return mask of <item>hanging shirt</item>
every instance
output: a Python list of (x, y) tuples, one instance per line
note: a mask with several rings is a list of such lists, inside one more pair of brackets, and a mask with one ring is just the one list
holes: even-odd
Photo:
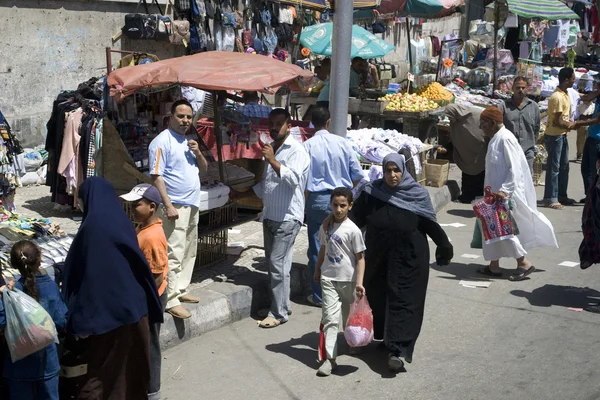
[(310, 156), (310, 166), (306, 188), (310, 192), (320, 192), (332, 190), (338, 187), (353, 188), (353, 181), (359, 181), (364, 178), (364, 173), (356, 156), (346, 138), (330, 133), (326, 130), (318, 130), (315, 135), (304, 143), (304, 147)]
[(149, 149), (150, 174), (155, 175), (162, 176), (164, 180), (168, 195), (172, 203), (187, 206), (200, 207), (200, 184), (199, 171), (195, 155), (189, 150), (187, 138), (174, 132), (167, 128), (157, 136), (150, 144)]
[(261, 198), (263, 203), (263, 218), (276, 222), (291, 221), (297, 221), (301, 223), (304, 219), (304, 209), (305, 203), (304, 192), (309, 171), (310, 161), (308, 154), (302, 145), (290, 134), (276, 151), (275, 158), (281, 164), (279, 176), (267, 161), (264, 168), (263, 181), (254, 186), (254, 190), (257, 196)]

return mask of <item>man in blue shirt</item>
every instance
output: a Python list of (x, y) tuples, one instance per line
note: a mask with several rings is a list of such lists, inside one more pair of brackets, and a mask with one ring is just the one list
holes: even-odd
[[(594, 92), (593, 92), (583, 97), (589, 100), (595, 98), (595, 108), (591, 120), (587, 120), (581, 124), (589, 125), (587, 134), (587, 138), (584, 145), (582, 162), (581, 165), (581, 171), (584, 183), (585, 196), (587, 197), (589, 188), (595, 181), (596, 173), (596, 163), (598, 160), (598, 151), (600, 151), (600, 96), (600, 77), (596, 76), (594, 83)], [(580, 201), (585, 203), (585, 198)]]
[(167, 289), (168, 299), (165, 311), (177, 318), (185, 319), (191, 317), (191, 313), (183, 307), (181, 303), (199, 303), (199, 298), (188, 294), (186, 290), (191, 282), (197, 251), (197, 239), (200, 199), (200, 173), (207, 172), (207, 163), (196, 141), (185, 136), (192, 124), (193, 112), (191, 104), (186, 100), (177, 100), (172, 106), (169, 128), (160, 133), (149, 145), (150, 174), (161, 196), (163, 207), (162, 220), (168, 247), (169, 268)]
[(237, 111), (249, 118), (254, 119), (268, 119), (269, 115), (272, 110), (271, 107), (259, 104), (259, 96), (257, 92), (245, 91), (243, 94), (243, 98), (245, 105), (236, 107), (236, 111)]
[[(307, 193), (306, 210), (309, 243), (308, 258), (309, 277), (314, 275), (320, 244), (318, 238), (318, 233), (323, 220), (331, 213), (330, 204), (330, 193), (337, 187), (353, 188), (363, 178), (364, 174), (356, 156), (346, 139), (328, 132), (330, 120), (330, 114), (327, 108), (318, 105), (312, 112), (312, 122), (316, 131), (315, 136), (305, 142), (304, 146), (310, 157), (310, 166), (306, 188)], [(321, 287), (311, 279), (312, 294), (307, 299), (310, 304), (321, 307)]]

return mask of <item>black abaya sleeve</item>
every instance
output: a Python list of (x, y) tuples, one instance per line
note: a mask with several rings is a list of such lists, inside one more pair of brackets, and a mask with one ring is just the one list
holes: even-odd
[(368, 208), (367, 202), (369, 194), (362, 192), (354, 203), (350, 214), (350, 218), (357, 226), (357, 227), (361, 229), (365, 227), (366, 223)]
[(441, 266), (449, 264), (449, 263), (453, 257), (453, 247), (448, 238), (445, 232), (440, 225), (436, 222), (426, 218), (420, 217), (419, 226), (419, 230), (431, 238), (437, 246), (436, 255), (436, 263)]

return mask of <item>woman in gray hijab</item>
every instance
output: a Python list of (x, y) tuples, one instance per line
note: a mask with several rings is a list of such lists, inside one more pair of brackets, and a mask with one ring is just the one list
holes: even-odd
[(403, 357), (406, 362), (411, 363), (415, 344), (420, 332), (423, 319), (430, 260), (429, 247), (426, 235), (430, 236), (437, 246), (436, 259), (438, 265), (447, 265), (453, 257), (453, 248), (444, 231), (437, 222), (435, 213), (427, 190), (415, 181), (406, 170), (404, 156), (397, 154), (390, 154), (383, 159), (384, 178), (374, 181), (367, 185), (353, 206), (351, 218), (359, 228), (366, 228), (366, 267), (364, 284), (374, 318), (375, 339), (384, 339), (385, 345), (389, 351), (388, 366), (394, 372), (400, 372), (404, 367)]
[(445, 113), (450, 120), (450, 130), (451, 144), (445, 148), (439, 148), (438, 151), (442, 153), (452, 148), (454, 161), (462, 172), (462, 177), (461, 194), (457, 199), (462, 203), (469, 203), (479, 196), (483, 196), (483, 192), (485, 175), (485, 157), (487, 150), (487, 145), (483, 133), (479, 127), (479, 119), (482, 109), (477, 107), (465, 104), (451, 104), (446, 107)]

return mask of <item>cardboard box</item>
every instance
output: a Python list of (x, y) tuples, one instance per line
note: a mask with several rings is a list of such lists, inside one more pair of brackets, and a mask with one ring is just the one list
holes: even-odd
[(448, 179), (449, 171), (449, 161), (447, 160), (430, 159), (425, 163), (424, 167), (426, 178), (427, 186), (435, 187), (439, 188), (446, 184)]

